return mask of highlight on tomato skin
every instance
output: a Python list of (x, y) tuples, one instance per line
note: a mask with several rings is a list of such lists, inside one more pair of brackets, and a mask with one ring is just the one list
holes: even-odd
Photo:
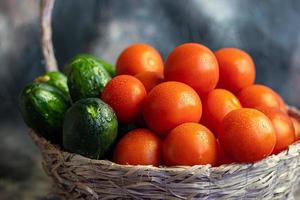
[(175, 81), (182, 82), (190, 86), (201, 96), (206, 93), (214, 89), (218, 83), (219, 77), (219, 69), (217, 60), (214, 54), (210, 49), (205, 46), (201, 44), (195, 43), (186, 43), (176, 47), (168, 56), (166, 60), (165, 65), (164, 75), (166, 81)]
[(164, 71), (164, 64), (160, 54), (159, 53), (156, 49), (148, 44), (142, 43), (137, 43), (129, 46), (125, 49), (122, 51), (117, 60), (116, 67), (116, 74), (119, 75), (125, 74), (130, 75), (135, 75), (142, 72), (147, 71), (157, 72), (158, 74), (163, 75)]
[(168, 166), (173, 166), (184, 165), (188, 166), (199, 165), (204, 165), (209, 164), (213, 166), (217, 163), (217, 143), (215, 137), (211, 131), (204, 126), (197, 123), (184, 123), (174, 128), (164, 139), (162, 152), (164, 164)]

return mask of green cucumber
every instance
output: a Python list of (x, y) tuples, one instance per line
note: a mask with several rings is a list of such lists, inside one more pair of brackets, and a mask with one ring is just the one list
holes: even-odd
[(69, 96), (69, 90), (67, 84), (67, 77), (62, 73), (58, 71), (50, 71), (52, 72), (47, 72), (43, 75), (38, 77), (34, 80), (34, 82), (39, 83), (47, 83), (59, 89), (67, 96)]
[(68, 85), (71, 97), (74, 103), (75, 102), (80, 99), (98, 97), (107, 83), (111, 78), (111, 77), (102, 64), (98, 60), (91, 56), (85, 55), (77, 55), (66, 67), (66, 71), (68, 79)]
[(66, 97), (63, 92), (58, 89), (47, 83), (32, 83), (24, 88), (21, 94), (20, 99), (20, 110), (25, 123), (39, 134), (44, 137), (48, 140), (54, 143), (62, 143), (62, 128), (64, 116), (66, 112), (70, 105), (69, 101)]
[(73, 104), (71, 108), (66, 113), (64, 122), (63, 127), (63, 147), (68, 151), (75, 153), (80, 154), (87, 157), (95, 159), (100, 159), (109, 151), (111, 147), (114, 143), (117, 137), (118, 127), (117, 117), (111, 107), (99, 99), (97, 98), (88, 98), (86, 99), (82, 99)]

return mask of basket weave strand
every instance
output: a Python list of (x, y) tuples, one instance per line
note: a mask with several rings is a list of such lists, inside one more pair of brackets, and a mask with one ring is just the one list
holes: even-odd
[(42, 0), (41, 3), (41, 18), (40, 22), (41, 30), (41, 40), (42, 50), (45, 61), (45, 67), (47, 71), (56, 71), (58, 70), (57, 63), (54, 53), (52, 38), (51, 18), (52, 11), (54, 4), (54, 0)]
[[(294, 199), (293, 194), (298, 185), (300, 178), (300, 143), (290, 145), (289, 149), (277, 155), (273, 155), (263, 160), (253, 164), (236, 164), (224, 165), (219, 167), (201, 166), (195, 166), (189, 167), (185, 166), (171, 167), (135, 166), (129, 166), (119, 165), (107, 160), (94, 160), (75, 154), (70, 153), (63, 151), (58, 147), (50, 143), (30, 130), (30, 135), (35, 143), (39, 148), (43, 157), (43, 167), (47, 174), (52, 177), (55, 185), (58, 189), (60, 194), (67, 199), (77, 200), (112, 199), (273, 199)], [(57, 70), (57, 66), (52, 43), (51, 34), (51, 16), (54, 0), (41, 0), (41, 24), (42, 34), (41, 41), (45, 63), (45, 67), (47, 71)], [(300, 112), (295, 108), (289, 106), (289, 114), (300, 121)]]

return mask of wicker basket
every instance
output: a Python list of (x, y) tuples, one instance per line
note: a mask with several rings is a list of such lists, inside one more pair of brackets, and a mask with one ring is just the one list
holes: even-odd
[[(43, 138), (31, 131), (30, 134), (33, 140), (39, 148), (43, 156), (43, 165), (47, 174), (53, 178), (55, 184), (62, 195), (68, 199), (294, 199), (293, 194), (298, 185), (300, 174), (300, 143), (296, 143), (290, 146), (288, 150), (282, 152), (277, 155), (272, 155), (265, 159), (253, 164), (237, 164), (223, 165), (219, 167), (212, 167), (208, 165), (186, 167), (188, 166), (170, 167), (136, 166), (129, 166), (119, 165), (107, 160), (95, 160), (60, 150), (60, 148), (51, 144)], [(54, 0), (42, 0), (41, 8), (42, 46), (47, 70), (56, 70), (57, 66), (53, 51), (51, 36), (51, 12), (54, 4)], [(289, 114), (300, 121), (300, 112), (295, 108), (289, 107)]]

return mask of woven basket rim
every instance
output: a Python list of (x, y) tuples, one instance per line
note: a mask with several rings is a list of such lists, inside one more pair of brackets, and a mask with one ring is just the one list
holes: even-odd
[[(216, 171), (219, 173), (222, 171), (226, 172), (233, 168), (247, 168), (271, 161), (278, 160), (286, 160), (292, 157), (299, 155), (300, 151), (300, 141), (297, 141), (288, 147), (288, 149), (283, 151), (278, 154), (273, 154), (259, 161), (252, 163), (238, 163), (224, 164), (218, 167), (214, 167), (208, 164), (206, 165), (181, 166), (174, 166), (168, 167), (163, 165), (158, 167), (150, 165), (121, 165), (109, 160), (102, 160), (92, 159), (78, 154), (65, 151), (57, 145), (52, 144), (48, 141), (34, 132), (33, 130), (30, 130), (30, 134), (35, 143), (39, 146), (41, 145), (45, 147), (50, 148), (56, 152), (60, 153), (66, 159), (79, 159), (87, 163), (104, 165), (108, 167), (120, 168), (124, 169), (126, 168), (140, 170), (138, 169), (146, 170), (150, 170), (164, 172), (175, 172), (173, 171), (180, 172), (186, 170), (193, 170), (193, 168), (201, 170), (201, 169), (205, 170), (209, 170), (212, 172)], [(300, 116), (300, 111), (296, 107), (288, 106), (288, 111), (290, 116)], [(294, 151), (296, 153), (290, 153)]]

